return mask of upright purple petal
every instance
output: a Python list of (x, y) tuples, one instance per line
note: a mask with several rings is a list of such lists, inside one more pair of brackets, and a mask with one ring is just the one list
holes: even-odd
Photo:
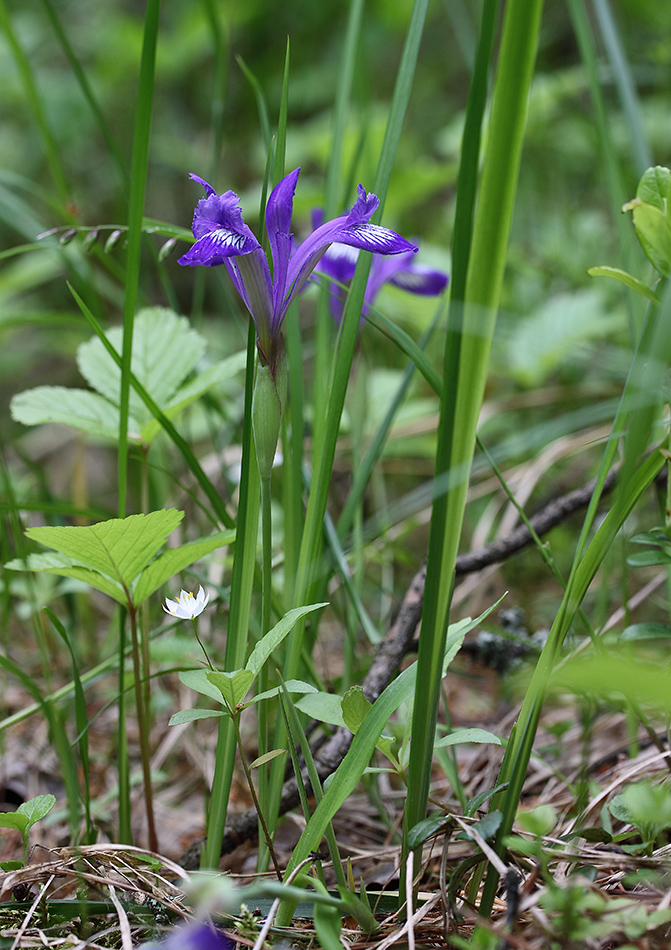
[(360, 183), (357, 187), (357, 200), (347, 216), (347, 224), (352, 225), (368, 221), (379, 205), (379, 199), (375, 194), (366, 192)]
[(206, 197), (216, 194), (216, 190), (203, 179), (193, 173), (189, 173), (189, 178), (195, 181), (201, 185), (204, 189), (206, 193)]
[(273, 262), (273, 298), (275, 313), (279, 312), (286, 288), (287, 272), (292, 244), (291, 224), (294, 196), (300, 168), (297, 169), (279, 181), (271, 193), (266, 208), (266, 226)]
[(195, 209), (192, 228), (196, 242), (190, 250), (177, 261), (184, 266), (214, 266), (224, 263), (227, 258), (249, 253), (261, 246), (244, 222), (237, 194), (230, 190), (219, 196), (206, 181), (194, 175), (190, 176), (206, 189), (206, 197), (200, 200)]

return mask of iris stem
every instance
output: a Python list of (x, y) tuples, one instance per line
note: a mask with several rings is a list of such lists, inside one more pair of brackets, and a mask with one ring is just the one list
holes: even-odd
[(137, 617), (137, 608), (133, 604), (128, 592), (128, 611), (130, 622), (134, 681), (142, 766), (145, 806), (147, 818), (149, 847), (151, 851), (158, 852), (158, 842), (154, 818), (152, 790), (148, 724), (145, 714), (143, 687), (141, 673), (141, 664)]
[[(261, 637), (265, 636), (270, 629), (271, 617), (272, 582), (272, 534), (271, 479), (267, 476), (261, 476), (262, 551), (262, 614)], [(263, 818), (262, 811), (267, 813), (269, 802), (269, 777), (266, 765), (261, 765), (258, 772), (260, 804), (256, 803), (260, 821), (259, 835), (260, 844), (257, 862), (257, 870), (267, 870), (269, 852), (277, 868), (268, 829)], [(267, 702), (257, 704), (257, 743), (259, 756), (265, 755), (269, 748), (269, 727)], [(257, 679), (257, 692), (264, 692), (268, 687), (267, 665), (263, 665)], [(268, 845), (268, 852), (263, 847), (262, 830)]]

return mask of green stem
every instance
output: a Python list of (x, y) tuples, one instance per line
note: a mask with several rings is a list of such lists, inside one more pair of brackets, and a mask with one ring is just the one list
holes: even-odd
[(133, 604), (128, 594), (128, 608), (131, 630), (134, 680), (142, 767), (145, 805), (147, 818), (149, 849), (155, 852), (159, 850), (154, 818), (151, 778), (151, 769), (148, 724), (145, 714), (141, 672), (140, 651), (137, 624), (137, 609)]
[(132, 844), (130, 793), (130, 783), (128, 749), (125, 680), (126, 630), (125, 622), (126, 610), (122, 607), (119, 612), (119, 647), (118, 674), (119, 688), (118, 711), (118, 761), (117, 765), (118, 783), (118, 839), (121, 844)]
[(282, 874), (263, 815), (256, 792), (252, 778), (250, 769), (245, 756), (243, 744), (239, 726), (240, 713), (236, 711), (231, 716), (235, 732), (239, 753), (254, 805), (258, 815), (261, 831), (263, 835), (276, 873), (279, 880), (282, 881)]
[[(261, 477), (262, 548), (262, 621), (261, 638), (270, 630), (272, 587), (272, 525), (271, 502), (271, 481), (269, 477)], [(258, 769), (259, 793), (260, 803), (257, 807), (259, 818), (259, 850), (257, 858), (257, 871), (266, 871), (270, 852), (263, 847), (264, 835), (266, 841), (270, 841), (270, 835), (264, 821), (263, 815), (268, 814), (269, 798), (269, 783), (268, 766), (262, 765)], [(268, 703), (262, 702), (257, 705), (257, 739), (258, 755), (262, 756), (269, 750), (269, 732)], [(264, 664), (258, 675), (256, 684), (257, 692), (261, 693), (267, 690), (268, 686), (267, 664)]]

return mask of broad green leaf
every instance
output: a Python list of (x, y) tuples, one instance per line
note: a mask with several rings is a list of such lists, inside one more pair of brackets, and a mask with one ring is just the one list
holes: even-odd
[(24, 867), (23, 862), (16, 860), (10, 861), (4, 861), (0, 862), (0, 870), (7, 872), (18, 870)]
[(208, 670), (202, 669), (197, 670), (189, 670), (180, 672), (179, 677), (180, 681), (189, 688), (193, 690), (209, 697), (219, 704), (221, 704), (222, 699), (220, 690), (209, 681), (208, 676)]
[(269, 762), (281, 755), (285, 755), (288, 751), (284, 749), (274, 749), (258, 757), (251, 762), (249, 768), (256, 768)]
[(230, 673), (224, 672), (207, 672), (207, 679), (218, 688), (230, 710), (235, 711), (238, 705), (245, 697), (255, 677), (248, 668)]
[(328, 602), (291, 609), (257, 644), (246, 663), (246, 669), (256, 676), (272, 653), (290, 632), (298, 620), (310, 612), (328, 606)]
[[(194, 721), (211, 718), (216, 718), (229, 715), (227, 712), (221, 710), (201, 709), (192, 708), (194, 709), (180, 710), (171, 717), (168, 724), (171, 725), (182, 724)], [(217, 701), (221, 701), (220, 695)]]
[(528, 811), (520, 811), (517, 815), (517, 821), (521, 827), (530, 833), (540, 837), (548, 834), (556, 824), (557, 820), (557, 813), (553, 806), (549, 804), (540, 804), (533, 809)]
[(342, 717), (346, 726), (352, 733), (356, 733), (373, 705), (364, 696), (363, 689), (359, 686), (354, 686), (347, 691), (343, 697), (342, 702)]
[(578, 343), (591, 339), (601, 339), (615, 324), (612, 318), (606, 314), (601, 293), (593, 287), (571, 294), (559, 294), (549, 299), (533, 314), (517, 323), (508, 340), (507, 353), (507, 366), (517, 379), (525, 385), (534, 385), (567, 359)]
[[(245, 367), (246, 361), (246, 351), (242, 351), (213, 365), (179, 388), (179, 389), (162, 409), (167, 418), (172, 419), (215, 385), (233, 377), (236, 373)], [(142, 438), (145, 444), (150, 444), (161, 429), (161, 424), (153, 418), (142, 428)]]
[(634, 824), (634, 820), (630, 810), (625, 801), (622, 794), (617, 794), (608, 804), (608, 811), (618, 820), (628, 824)]
[(220, 531), (211, 537), (194, 541), (176, 548), (170, 548), (158, 556), (142, 573), (133, 594), (133, 600), (136, 606), (140, 604), (164, 583), (176, 574), (210, 552), (229, 544), (235, 540), (235, 530)]
[(445, 813), (441, 811), (436, 811), (411, 828), (407, 837), (408, 849), (413, 850), (423, 843), (439, 830), (445, 827), (449, 820), (449, 816)]
[(671, 563), (671, 553), (666, 550), (651, 550), (629, 555), (627, 558), (627, 564), (634, 567), (649, 566), (661, 564), (667, 564)]
[(127, 598), (120, 584), (108, 577), (95, 570), (91, 570), (65, 555), (53, 552), (41, 554), (31, 554), (25, 559), (15, 559), (5, 564), (6, 568), (19, 571), (33, 571), (54, 574), (59, 576), (68, 577), (81, 581), (108, 595), (121, 604), (127, 604)]
[[(296, 679), (290, 679), (283, 685), (288, 693), (317, 694), (318, 690), (310, 684)], [(278, 695), (283, 691), (281, 685), (255, 695), (246, 705), (251, 705), (274, 697)]]
[(667, 533), (661, 528), (656, 528), (649, 531), (637, 534), (633, 536), (629, 539), (630, 543), (647, 544), (655, 544), (665, 546), (671, 545), (671, 539)]
[[(486, 842), (490, 840), (496, 835), (503, 819), (502, 811), (495, 810), (490, 812), (471, 826)], [(468, 834), (465, 831), (457, 836), (459, 838), (468, 838)]]
[(649, 204), (641, 202), (637, 199), (632, 203), (633, 220), (639, 242), (649, 260), (658, 272), (666, 277), (671, 276), (671, 228), (667, 214), (663, 211)]
[(645, 622), (627, 626), (621, 633), (619, 638), (620, 642), (624, 642), (640, 640), (667, 639), (671, 638), (671, 625), (651, 622)]
[[(10, 405), (12, 417), (17, 421), (28, 426), (50, 423), (64, 424), (100, 438), (117, 441), (119, 431), (119, 415), (118, 408), (106, 399), (96, 393), (80, 389), (57, 386), (41, 386), (22, 392), (13, 397)], [(129, 438), (134, 441), (140, 442), (140, 426), (134, 418), (130, 416), (128, 424)]]
[(25, 816), (28, 820), (28, 828), (32, 827), (35, 823), (45, 817), (53, 808), (56, 802), (55, 796), (51, 794), (41, 794), (20, 804), (17, 809), (17, 813)]
[(342, 710), (342, 699), (340, 695), (320, 691), (300, 698), (294, 704), (299, 710), (317, 721), (340, 727), (346, 728)]
[(29, 821), (28, 817), (17, 812), (4, 812), (0, 814), (0, 827), (3, 827), (18, 830), (23, 834), (29, 826)]
[(494, 734), (486, 730), (475, 728), (465, 728), (456, 730), (450, 734), (441, 738), (434, 744), (434, 748), (441, 748), (463, 743), (487, 743), (497, 745), (501, 745), (501, 739)]
[(609, 696), (614, 693), (623, 695), (643, 707), (656, 707), (667, 712), (671, 711), (671, 671), (664, 666), (633, 660), (629, 653), (632, 647), (628, 646), (619, 656), (614, 651), (607, 656), (585, 656), (568, 660), (553, 674), (552, 681), (554, 685), (574, 692)]
[(175, 509), (163, 509), (144, 515), (132, 515), (122, 519), (112, 519), (89, 526), (45, 527), (30, 528), (25, 532), (28, 537), (73, 558), (91, 569), (98, 571), (130, 589), (132, 583), (143, 568), (145, 568), (183, 518), (184, 513)]
[[(153, 307), (139, 311), (134, 321), (131, 370), (160, 408), (171, 398), (205, 352), (207, 341), (196, 331), (191, 329), (187, 320), (167, 308)], [(120, 370), (97, 336), (78, 347), (77, 360), (80, 371), (91, 386), (114, 403), (118, 403), (120, 387)], [(130, 392), (131, 413), (144, 425), (152, 415), (135, 392)], [(122, 351), (123, 329), (115, 326), (106, 336), (118, 353)]]
[(661, 166), (656, 166), (646, 170), (639, 182), (637, 189), (637, 198), (661, 210), (666, 210), (666, 203), (671, 195), (671, 173), (668, 168)]
[(603, 265), (589, 268), (587, 272), (591, 277), (605, 276), (615, 279), (644, 297), (656, 305), (660, 304), (661, 300), (657, 294), (642, 281), (625, 271), (611, 266)]

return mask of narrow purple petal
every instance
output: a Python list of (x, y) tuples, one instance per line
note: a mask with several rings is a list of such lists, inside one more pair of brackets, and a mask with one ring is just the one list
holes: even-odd
[(268, 355), (272, 349), (272, 344), (275, 337), (274, 323), (273, 290), (268, 263), (263, 250), (260, 246), (249, 254), (238, 257), (230, 264), (234, 267), (244, 291), (241, 295), (254, 321), (260, 345), (264, 353)]
[(256, 238), (223, 228), (217, 228), (203, 234), (187, 252), (187, 253), (178, 259), (178, 263), (184, 266), (194, 266), (198, 265), (213, 266), (224, 263), (227, 258), (250, 253), (260, 247)]
[(273, 279), (274, 289), (273, 296), (275, 313), (279, 312), (286, 288), (287, 273), (292, 244), (291, 224), (294, 196), (300, 168), (298, 168), (278, 182), (268, 200), (266, 211), (266, 225), (273, 263)]
[(206, 197), (216, 194), (216, 190), (203, 179), (193, 173), (189, 173), (189, 178), (197, 182), (204, 188), (206, 193)]

